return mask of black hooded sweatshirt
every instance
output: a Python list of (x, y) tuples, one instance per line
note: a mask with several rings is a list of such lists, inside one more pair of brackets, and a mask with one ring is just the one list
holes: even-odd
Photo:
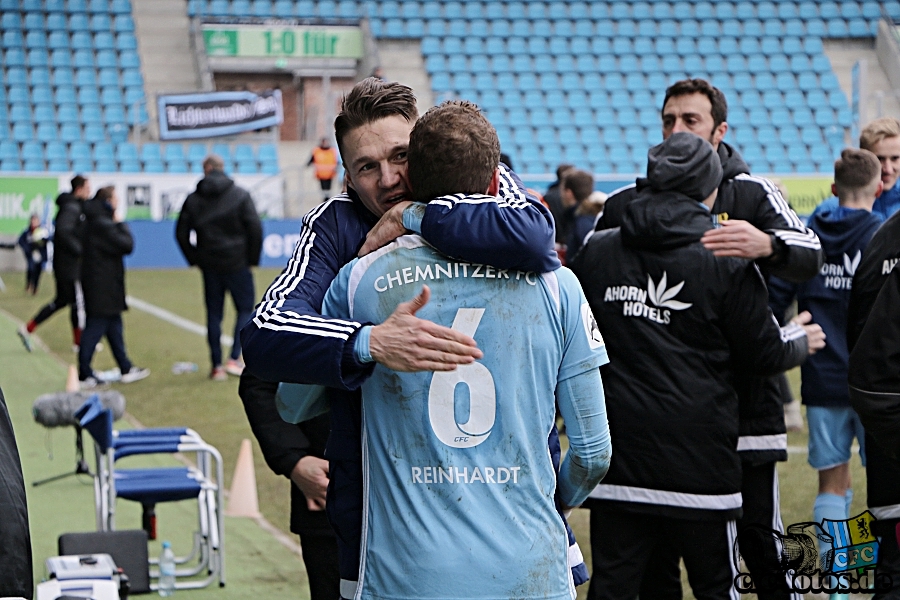
[(58, 209), (54, 224), (54, 232), (53, 241), (54, 245), (53, 260), (54, 275), (57, 279), (72, 280), (79, 280), (80, 276), (82, 252), (82, 232), (84, 221), (81, 200), (73, 194), (67, 192), (59, 195), (56, 200)]
[(766, 374), (778, 373), (785, 361), (796, 360), (807, 352), (806, 336), (786, 342), (767, 305), (767, 292), (762, 277), (753, 262), (731, 258), (716, 258), (699, 243), (702, 234), (713, 226), (709, 210), (700, 203), (677, 192), (655, 192), (645, 188), (622, 208), (621, 227), (594, 234), (571, 266), (578, 277), (607, 344), (611, 363), (602, 369), (612, 438), (616, 445), (616, 456), (606, 477), (592, 494), (590, 502), (612, 502), (625, 509), (686, 518), (737, 518), (741, 513), (741, 465), (736, 449), (738, 438), (738, 398), (733, 383), (735, 370)]
[[(225, 273), (239, 271), (259, 264), (262, 245), (262, 227), (250, 194), (220, 171), (212, 171), (198, 183), (197, 190), (185, 199), (176, 227), (176, 239), (186, 259), (191, 266), (198, 266), (203, 270)], [(190, 230), (196, 231), (196, 247), (190, 243)]]

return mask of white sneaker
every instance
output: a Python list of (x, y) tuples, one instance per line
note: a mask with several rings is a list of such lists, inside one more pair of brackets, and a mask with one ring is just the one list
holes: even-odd
[(240, 377), (245, 367), (245, 366), (241, 360), (229, 359), (225, 366), (225, 371), (231, 375)]
[(123, 373), (120, 379), (121, 383), (131, 383), (145, 378), (150, 375), (150, 370), (146, 368), (142, 368), (135, 366), (133, 366), (127, 373)]
[(120, 381), (122, 377), (121, 370), (117, 367), (112, 369), (103, 371), (98, 371), (94, 373), (100, 380), (108, 383), (113, 382)]
[(79, 386), (81, 391), (88, 390), (92, 390), (97, 388), (106, 384), (107, 383), (93, 376), (91, 376), (86, 379), (79, 382)]
[(24, 346), (28, 352), (32, 352), (33, 348), (31, 336), (27, 330), (24, 325), (17, 328), (17, 334), (21, 340)]

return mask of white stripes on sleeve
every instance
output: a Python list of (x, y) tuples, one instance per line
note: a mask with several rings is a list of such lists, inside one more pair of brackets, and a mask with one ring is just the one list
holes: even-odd
[(323, 203), (312, 210), (304, 217), (300, 239), (284, 272), (270, 285), (257, 309), (253, 322), (258, 328), (286, 332), (338, 338), (347, 340), (351, 334), (359, 328), (360, 324), (354, 321), (331, 319), (310, 315), (301, 315), (293, 311), (282, 311), (281, 306), (304, 278), (317, 237), (313, 227), (316, 221), (334, 202), (353, 202), (348, 196), (342, 194)]

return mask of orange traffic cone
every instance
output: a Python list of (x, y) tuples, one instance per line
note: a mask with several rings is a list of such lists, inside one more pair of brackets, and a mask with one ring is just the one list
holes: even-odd
[(80, 391), (80, 386), (77, 368), (75, 365), (69, 365), (67, 377), (66, 382), (65, 391), (69, 393), (76, 392)]
[(260, 517), (258, 503), (258, 497), (251, 443), (249, 439), (243, 439), (235, 468), (232, 484), (229, 495), (228, 507), (225, 512), (226, 516), (255, 518)]

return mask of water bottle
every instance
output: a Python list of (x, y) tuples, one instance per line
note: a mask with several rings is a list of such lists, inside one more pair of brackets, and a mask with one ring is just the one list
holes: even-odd
[(191, 362), (177, 362), (173, 364), (173, 365), (171, 370), (173, 374), (181, 374), (195, 372), (198, 370), (198, 364)]
[(175, 556), (168, 541), (164, 541), (162, 545), (162, 551), (159, 558), (159, 568), (158, 591), (160, 596), (167, 597), (174, 595), (175, 591)]

